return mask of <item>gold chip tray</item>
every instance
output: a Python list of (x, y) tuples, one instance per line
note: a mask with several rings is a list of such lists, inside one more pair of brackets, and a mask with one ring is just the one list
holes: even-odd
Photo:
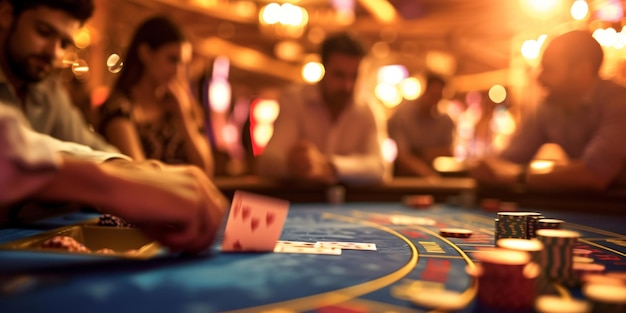
[[(6, 243), (0, 245), (0, 249), (31, 251), (40, 252), (69, 254), (90, 255), (101, 257), (113, 257), (133, 259), (149, 259), (161, 254), (163, 254), (163, 247), (156, 242), (149, 239), (139, 230), (134, 228), (121, 228), (106, 226), (98, 226), (86, 224), (61, 227), (39, 234), (20, 239)], [(56, 236), (67, 236), (72, 238), (86, 246), (89, 250), (94, 251), (107, 248), (111, 249), (115, 252), (106, 254), (92, 252), (71, 252), (63, 249), (47, 248), (40, 247), (46, 240)], [(132, 253), (127, 252), (134, 249)]]

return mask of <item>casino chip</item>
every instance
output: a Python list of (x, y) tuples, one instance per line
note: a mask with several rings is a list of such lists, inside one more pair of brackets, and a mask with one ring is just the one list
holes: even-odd
[(590, 311), (591, 307), (589, 303), (585, 301), (573, 299), (566, 299), (561, 297), (555, 296), (546, 295), (538, 297), (535, 303), (535, 307), (538, 313), (586, 313)]
[(619, 278), (610, 276), (608, 274), (583, 274), (581, 278), (584, 284), (593, 284), (612, 285), (616, 285), (620, 286), (622, 285), (626, 285), (626, 282)]
[(108, 248), (101, 248), (103, 249), (96, 250), (95, 253), (100, 254), (113, 254), (117, 253), (113, 250)]
[(587, 257), (585, 257), (574, 255), (572, 259), (573, 263), (593, 263), (594, 261), (594, 259)]
[(622, 285), (610, 285), (594, 283), (585, 284), (582, 289), (583, 293), (592, 303), (594, 312), (626, 312), (626, 286)]
[(473, 233), (473, 231), (467, 229), (457, 228), (444, 228), (440, 229), (440, 234), (445, 237), (462, 238), (469, 238)]
[(409, 299), (415, 304), (421, 306), (446, 311), (454, 311), (462, 309), (467, 306), (468, 302), (463, 296), (463, 294), (455, 291), (430, 288), (426, 288), (424, 289), (420, 289), (409, 295)]
[(41, 244), (41, 248), (46, 248), (59, 249), (66, 250), (70, 252), (82, 252), (87, 253), (91, 251), (84, 246), (84, 245), (73, 238), (68, 236), (55, 236), (46, 240)]
[(108, 226), (122, 228), (133, 228), (136, 226), (132, 224), (131, 224), (120, 218), (109, 214), (105, 214), (101, 216), (100, 215), (97, 226)]
[(415, 195), (411, 196), (407, 196), (403, 198), (403, 202), (406, 206), (414, 208), (423, 209), (428, 208), (432, 206), (434, 202), (434, 197), (431, 195)]
[(574, 247), (573, 252), (574, 256), (588, 257), (593, 254), (593, 251), (585, 249), (575, 248)]
[(483, 211), (490, 212), (496, 212), (500, 211), (500, 201), (497, 199), (488, 198), (484, 198), (483, 200), (482, 198), (480, 205), (483, 210)]

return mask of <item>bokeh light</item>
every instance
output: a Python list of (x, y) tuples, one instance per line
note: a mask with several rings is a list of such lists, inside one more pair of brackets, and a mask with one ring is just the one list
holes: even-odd
[(561, 0), (519, 0), (522, 8), (528, 15), (537, 18), (544, 18), (556, 13)]
[(273, 123), (277, 117), (279, 113), (279, 103), (275, 100), (261, 100), (254, 106), (252, 114), (257, 124), (258, 123), (260, 124), (267, 123)]
[(504, 86), (500, 85), (493, 85), (489, 90), (488, 94), (491, 101), (497, 104), (501, 103), (505, 101), (507, 96), (507, 92)]
[(552, 172), (552, 171), (554, 167), (555, 163), (554, 161), (546, 160), (535, 160), (531, 162), (530, 167), (532, 172), (536, 174), (544, 174)]
[(74, 65), (73, 64), (78, 60), (78, 54), (72, 51), (68, 51), (63, 57), (61, 61), (61, 67), (63, 68), (67, 68)]
[(238, 127), (231, 123), (227, 123), (222, 129), (221, 131), (221, 135), (224, 142), (225, 143), (229, 146), (236, 143), (239, 139), (239, 132)]
[(387, 65), (379, 68), (377, 74), (377, 78), (378, 82), (381, 82), (393, 85), (398, 84), (403, 80), (408, 77), (408, 71), (405, 66), (401, 65)]
[(401, 91), (404, 98), (408, 100), (413, 100), (417, 99), (420, 95), (422, 91), (422, 84), (417, 78), (413, 77), (409, 77), (401, 81), (400, 86)]
[(321, 63), (317, 62), (308, 62), (303, 66), (301, 74), (303, 79), (308, 83), (315, 83), (320, 81), (323, 77), (325, 73), (325, 68)]
[(209, 84), (209, 101), (211, 109), (215, 112), (221, 113), (225, 112), (229, 109), (231, 100), (231, 87), (227, 80), (218, 78), (213, 78)]
[(599, 7), (596, 13), (598, 19), (605, 21), (614, 22), (620, 22), (623, 17), (623, 8), (622, 4), (620, 0), (604, 0), (600, 1), (596, 1)]
[(576, 20), (582, 20), (586, 18), (589, 12), (589, 8), (588, 3), (584, 0), (575, 0), (572, 4), (570, 11), (571, 16)]
[(272, 124), (257, 124), (254, 128), (252, 132), (253, 139), (256, 144), (261, 147), (265, 147), (271, 138), (273, 134), (274, 129)]
[(260, 13), (260, 21), (263, 23), (271, 25), (274, 24), (278, 23), (280, 19), (280, 5), (277, 3), (271, 3), (263, 7), (263, 8)]
[(108, 70), (112, 73), (114, 74), (118, 73), (122, 70), (123, 66), (123, 62), (121, 57), (118, 54), (114, 53), (108, 57), (106, 62)]
[(72, 71), (77, 78), (79, 79), (86, 78), (88, 74), (90, 69), (88, 63), (83, 59), (78, 59), (72, 66)]
[(524, 58), (531, 60), (537, 59), (540, 55), (541, 49), (548, 35), (542, 34), (535, 40), (527, 40), (522, 44), (521, 49), (521, 53)]
[(402, 97), (398, 89), (395, 85), (384, 83), (378, 83), (375, 89), (375, 94), (378, 99), (383, 103), (383, 105), (389, 108), (392, 108), (398, 105), (402, 102)]
[(91, 35), (89, 29), (86, 27), (82, 27), (73, 37), (76, 47), (80, 49), (84, 49), (88, 47), (91, 43)]
[(398, 152), (396, 143), (393, 139), (389, 138), (386, 138), (382, 143), (382, 150), (383, 158), (386, 162), (391, 163), (392, 163), (396, 160)]
[(303, 47), (297, 42), (293, 40), (284, 40), (277, 43), (274, 48), (274, 52), (276, 56), (280, 59), (288, 61), (295, 61), (299, 60), (302, 56), (303, 52)]

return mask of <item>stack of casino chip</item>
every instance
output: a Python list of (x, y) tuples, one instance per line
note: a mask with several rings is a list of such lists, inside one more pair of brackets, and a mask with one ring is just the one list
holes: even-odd
[(543, 217), (541, 213), (533, 212), (498, 212), (498, 217), (495, 221), (496, 228), (495, 231), (495, 240), (508, 238), (527, 239), (534, 238), (537, 227), (537, 221)]
[(496, 240), (507, 238), (527, 239), (527, 226), (528, 216), (526, 212), (498, 212), (498, 219), (496, 219), (496, 230), (495, 234)]
[(467, 273), (478, 279), (478, 291), (477, 296), (480, 306), (486, 308), (491, 309), (522, 310), (532, 308), (535, 296), (535, 281), (540, 271), (538, 265), (530, 261), (530, 255), (526, 252), (516, 251), (498, 248), (483, 250), (474, 253), (474, 257), (481, 262), (473, 267), (466, 267)]
[(542, 218), (542, 219), (537, 220), (537, 229), (560, 229), (562, 224), (565, 222), (563, 220)]
[(135, 227), (134, 225), (127, 222), (119, 217), (108, 214), (105, 214), (101, 216), (100, 215), (97, 226), (108, 226), (122, 228), (131, 228)]
[(572, 231), (557, 229), (539, 229), (537, 232), (537, 239), (541, 241), (544, 245), (543, 254), (543, 259), (542, 274), (549, 280), (554, 281), (568, 285), (575, 285), (578, 281), (572, 270), (573, 262), (573, 250), (578, 238), (581, 237), (579, 233)]
[(545, 217), (539, 213), (535, 213), (531, 215), (529, 215), (527, 223), (527, 232), (528, 238), (536, 238), (536, 230), (539, 229), (538, 222), (540, 219), (544, 219)]
[[(531, 262), (537, 264), (539, 270), (542, 268), (544, 263), (543, 258), (543, 252), (544, 246), (542, 242), (536, 239), (523, 239), (507, 238), (505, 239), (501, 239), (496, 242), (496, 246), (503, 249), (525, 252), (529, 254), (531, 258)], [(536, 289), (538, 293), (549, 290), (550, 286), (549, 282), (541, 276), (536, 281)]]

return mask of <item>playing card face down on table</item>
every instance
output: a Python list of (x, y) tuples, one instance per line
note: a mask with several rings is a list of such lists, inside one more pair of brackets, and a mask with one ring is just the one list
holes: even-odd
[(247, 252), (252, 251), (265, 252), (269, 252), (274, 250), (276, 243), (281, 234), (288, 212), (290, 202), (283, 200), (241, 191), (236, 191), (234, 195), (224, 233), (224, 237), (222, 245), (222, 251), (231, 252)]

